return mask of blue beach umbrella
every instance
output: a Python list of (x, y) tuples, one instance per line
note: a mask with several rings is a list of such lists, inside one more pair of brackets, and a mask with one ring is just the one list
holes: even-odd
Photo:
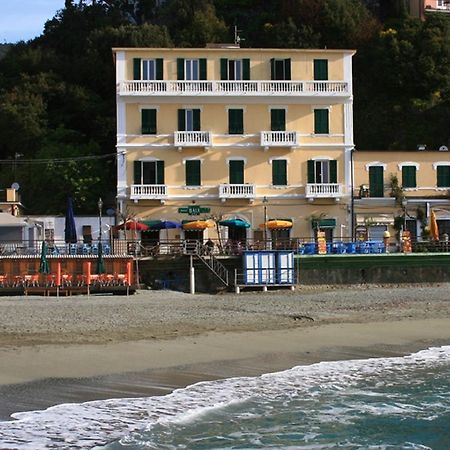
[(77, 243), (77, 236), (75, 222), (74, 218), (73, 203), (72, 197), (69, 196), (67, 199), (67, 205), (65, 219), (65, 231), (64, 229), (65, 237), (65, 243)]

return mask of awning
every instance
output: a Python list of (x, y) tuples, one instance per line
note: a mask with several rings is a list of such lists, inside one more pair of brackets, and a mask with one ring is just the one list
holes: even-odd
[(335, 228), (336, 226), (336, 219), (332, 218), (327, 219), (313, 220), (312, 219), (311, 224), (313, 229), (322, 228)]
[(260, 225), (261, 229), (265, 227), (270, 230), (281, 229), (287, 229), (292, 228), (293, 224), (292, 225), (292, 221), (288, 220), (274, 219), (268, 221), (264, 224)]
[(219, 222), (219, 225), (223, 226), (241, 228), (250, 228), (251, 226), (248, 222), (242, 219), (236, 218), (238, 219), (229, 219), (223, 220)]
[(183, 230), (204, 230), (208, 228), (214, 228), (216, 223), (212, 220), (198, 220), (196, 221), (183, 221), (182, 226)]

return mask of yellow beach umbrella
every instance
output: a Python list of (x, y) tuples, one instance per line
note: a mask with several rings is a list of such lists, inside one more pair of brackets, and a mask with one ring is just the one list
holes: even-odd
[(434, 211), (431, 211), (430, 220), (430, 229), (431, 237), (435, 240), (439, 240), (439, 230), (436, 218)]
[(208, 228), (214, 228), (216, 223), (212, 220), (197, 220), (195, 221), (187, 222), (183, 224), (183, 229), (188, 230), (204, 230)]
[(260, 225), (261, 229), (265, 227), (270, 230), (275, 229), (281, 229), (292, 228), (292, 222), (287, 220), (274, 219), (268, 221), (264, 224)]

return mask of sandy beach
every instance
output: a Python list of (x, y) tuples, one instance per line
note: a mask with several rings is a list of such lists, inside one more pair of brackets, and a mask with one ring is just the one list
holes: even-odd
[(12, 412), (44, 408), (55, 404), (116, 397), (130, 397), (165, 394), (176, 388), (200, 381), (235, 376), (252, 376), (319, 361), (400, 355), (437, 345), (450, 345), (450, 284), (404, 286), (371, 286), (300, 288), (294, 291), (245, 292), (241, 294), (195, 295), (169, 291), (140, 291), (131, 297), (101, 296), (62, 298), (26, 297), (0, 297), (0, 418), (5, 421)]

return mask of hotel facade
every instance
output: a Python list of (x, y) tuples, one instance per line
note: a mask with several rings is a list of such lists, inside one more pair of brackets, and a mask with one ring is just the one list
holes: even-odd
[[(212, 218), (223, 220), (241, 219), (248, 227), (223, 227), (193, 231), (175, 229), (167, 231), (170, 238), (217, 237), (245, 240), (278, 237), (313, 237), (318, 224), (326, 229), (328, 238), (351, 236), (351, 218), (350, 209), (353, 138), (352, 50), (239, 49), (232, 45), (205, 49), (131, 48), (114, 48), (117, 88), (117, 195), (118, 209), (123, 216), (146, 220), (167, 220), (181, 222)], [(271, 219), (278, 219), (284, 227), (267, 229), (264, 225)]]

